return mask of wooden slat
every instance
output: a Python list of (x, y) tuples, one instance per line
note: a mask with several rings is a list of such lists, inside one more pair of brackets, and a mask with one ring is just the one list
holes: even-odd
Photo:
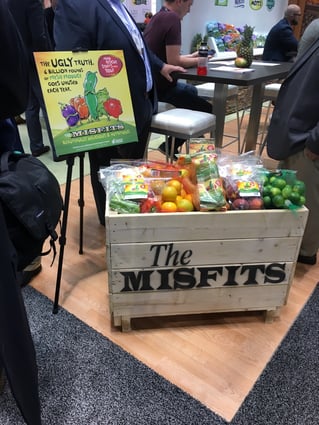
[[(300, 238), (296, 237), (286, 237), (282, 238), (237, 239), (202, 241), (195, 240), (184, 242), (178, 242), (174, 241), (159, 245), (154, 243), (140, 243), (112, 244), (110, 248), (112, 260), (112, 270), (133, 268), (134, 269), (149, 267), (157, 268), (162, 267), (172, 267), (183, 266), (225, 264), (251, 263), (290, 262), (295, 260)], [(182, 261), (183, 252), (188, 254), (187, 259)]]
[[(242, 239), (251, 238), (299, 236), (303, 234), (308, 212), (304, 207), (297, 211), (277, 210), (243, 211), (236, 211), (201, 213), (197, 212), (189, 213), (144, 214), (120, 215), (106, 214), (106, 235), (107, 243), (133, 243), (147, 241), (155, 242), (171, 240), (191, 240), (230, 239)], [(174, 238), (171, 237), (174, 231)]]

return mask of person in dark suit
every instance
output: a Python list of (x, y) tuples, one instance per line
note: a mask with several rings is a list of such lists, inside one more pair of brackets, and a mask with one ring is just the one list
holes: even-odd
[(30, 89), (28, 103), (25, 112), (26, 122), (30, 144), (30, 148), (32, 155), (39, 156), (49, 151), (50, 147), (44, 145), (43, 141), (42, 130), (39, 114), (41, 108), (48, 133), (49, 138), (52, 143), (52, 138), (48, 119), (40, 84), (33, 56), (33, 51), (47, 51), (52, 49), (48, 32), (43, 8), (40, 0), (7, 0), (9, 8), (15, 20), (29, 55), (29, 71)]
[(100, 223), (105, 224), (105, 191), (98, 178), (98, 172), (100, 167), (109, 165), (112, 158), (133, 159), (143, 158), (149, 135), (149, 131), (152, 115), (157, 111), (157, 96), (153, 81), (153, 72), (159, 72), (172, 82), (170, 73), (174, 71), (183, 71), (183, 68), (166, 64), (149, 51), (143, 40), (142, 36), (133, 19), (119, 0), (59, 0), (56, 8), (54, 26), (54, 37), (57, 51), (92, 50), (123, 50), (125, 59), (138, 138), (138, 142), (114, 147), (89, 151), (89, 155), (92, 185)]
[[(34, 425), (41, 425), (37, 367), (34, 347), (24, 306), (20, 287), (18, 283), (16, 253), (9, 237), (1, 202), (0, 203), (0, 238), (1, 242), (0, 261), (1, 278), (0, 283), (0, 369), (4, 369), (13, 394), (20, 410), (27, 424)], [(27, 103), (29, 89), (28, 78), (28, 62), (22, 39), (8, 8), (6, 0), (0, 0), (0, 55), (3, 59), (0, 69), (0, 122), (17, 115), (24, 111)], [(8, 147), (3, 145), (3, 127), (0, 126), (0, 149), (4, 150)]]
[(297, 59), (319, 38), (319, 18), (317, 18), (310, 22), (303, 33), (299, 41), (298, 48), (298, 53), (296, 59)]
[(296, 170), (298, 179), (302, 180), (306, 186), (306, 200), (305, 204), (309, 210), (309, 215), (300, 250), (299, 262), (312, 265), (316, 263), (316, 257), (319, 244), (319, 222), (318, 218), (319, 210), (319, 96), (319, 81), (318, 77), (319, 63), (319, 39), (301, 56), (297, 59), (282, 85), (278, 95), (270, 123), (266, 140), (268, 155), (272, 158), (280, 161), (280, 168)]
[(285, 62), (292, 61), (297, 54), (298, 46), (298, 41), (293, 33), (293, 26), (298, 24), (301, 13), (300, 7), (295, 4), (290, 4), (287, 8), (283, 19), (273, 26), (267, 36), (264, 47), (262, 59), (265, 61), (272, 61)]

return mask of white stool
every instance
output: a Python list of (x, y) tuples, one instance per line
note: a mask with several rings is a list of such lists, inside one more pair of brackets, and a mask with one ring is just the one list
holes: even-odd
[[(237, 137), (230, 135), (224, 134), (224, 136), (232, 139), (233, 140), (222, 147), (226, 147), (233, 143), (237, 141), (238, 145), (238, 152), (239, 154), (241, 149), (240, 144), (241, 144), (240, 133), (241, 125), (243, 117), (239, 118), (238, 101), (238, 94), (239, 90), (237, 86), (233, 85), (228, 85), (227, 90), (227, 99), (234, 99), (236, 103), (237, 130)], [(196, 85), (197, 91), (199, 96), (211, 101), (213, 100), (215, 89), (215, 83), (208, 82), (210, 83), (205, 83)]]
[(260, 157), (266, 145), (266, 136), (269, 116), (272, 104), (272, 102), (276, 101), (279, 91), (281, 87), (281, 83), (273, 83), (266, 85), (264, 91), (264, 101), (268, 101), (268, 104), (265, 119), (263, 126), (263, 128), (261, 133), (259, 155)]
[[(212, 136), (215, 130), (216, 120), (215, 115), (209, 113), (179, 108), (174, 108), (155, 114), (153, 117), (150, 129), (150, 133), (155, 133), (165, 135), (165, 143), (166, 161), (170, 160), (171, 163), (173, 160), (175, 144), (175, 138), (186, 139), (186, 152), (189, 153), (189, 140), (192, 138), (201, 137), (206, 133), (210, 133)], [(172, 136), (172, 141), (171, 152), (169, 152), (168, 143), (168, 137)]]
[(159, 101), (158, 104), (158, 113), (163, 112), (167, 110), (174, 109), (175, 107), (175, 106), (169, 103), (165, 102), (163, 102)]

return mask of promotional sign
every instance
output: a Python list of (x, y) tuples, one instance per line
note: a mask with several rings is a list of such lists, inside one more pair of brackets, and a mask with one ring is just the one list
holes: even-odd
[(124, 0), (123, 2), (130, 13), (133, 17), (136, 23), (143, 23), (145, 19), (145, 13), (151, 12), (152, 10), (152, 1), (150, 0)]
[(35, 52), (34, 55), (48, 116), (54, 144), (55, 157), (59, 157), (116, 145), (134, 142), (138, 141), (125, 63), (122, 51), (90, 51), (86, 52)]

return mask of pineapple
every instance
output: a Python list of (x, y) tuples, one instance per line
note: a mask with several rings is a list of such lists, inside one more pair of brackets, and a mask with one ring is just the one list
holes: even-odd
[(252, 39), (254, 28), (245, 24), (241, 40), (238, 46), (237, 51), (237, 56), (245, 59), (247, 63), (246, 67), (250, 67), (251, 64), (253, 60), (253, 41)]

